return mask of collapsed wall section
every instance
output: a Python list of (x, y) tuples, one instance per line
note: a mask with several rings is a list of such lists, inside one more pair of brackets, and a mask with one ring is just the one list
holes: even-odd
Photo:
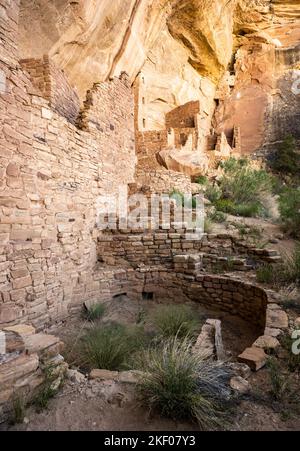
[(34, 87), (36, 87), (41, 93), (43, 98), (48, 99), (52, 109), (72, 123), (75, 124), (79, 115), (80, 107), (80, 101), (76, 89), (71, 86), (64, 72), (57, 67), (55, 65), (46, 54), (42, 59), (24, 59), (20, 61), (22, 68), (27, 71), (30, 76), (30, 79)]

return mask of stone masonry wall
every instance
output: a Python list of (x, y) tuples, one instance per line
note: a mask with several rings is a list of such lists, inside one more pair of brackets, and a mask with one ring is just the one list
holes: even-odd
[(99, 282), (92, 277), (97, 260), (95, 224), (96, 216), (96, 200), (99, 195), (118, 191), (119, 185), (133, 182), (135, 165), (133, 109), (133, 98), (131, 90), (125, 81), (117, 79), (95, 86), (82, 115), (86, 130), (81, 130), (50, 109), (48, 101), (35, 94), (27, 74), (19, 67), (11, 69), (0, 61), (0, 69), (6, 74), (7, 88), (0, 96), (0, 326), (24, 322), (31, 324), (40, 329), (66, 317), (74, 304), (81, 305), (85, 300), (99, 297)]
[(212, 310), (229, 312), (242, 318), (259, 327), (263, 333), (266, 323), (266, 316), (268, 301), (268, 297), (263, 289), (244, 282), (219, 275), (200, 274), (198, 270), (190, 274), (184, 274), (180, 269), (176, 270), (157, 265), (155, 266), (142, 266), (136, 270), (124, 267), (106, 268), (104, 272), (106, 279), (100, 279), (102, 288), (97, 302), (103, 303), (110, 302), (119, 295), (125, 294), (131, 299), (138, 302), (144, 302), (142, 293), (153, 293), (153, 299), (160, 303), (173, 304), (193, 301), (201, 304)]
[(32, 84), (38, 89), (39, 89), (43, 97), (49, 101), (52, 109), (72, 123), (75, 123), (78, 117), (80, 109), (80, 101), (77, 92), (70, 84), (64, 72), (55, 66), (46, 54), (42, 59), (24, 59), (20, 61), (21, 67), (29, 73)]
[(194, 119), (196, 115), (200, 112), (200, 108), (199, 101), (191, 101), (184, 105), (180, 106), (166, 114), (166, 128), (194, 128), (196, 124)]
[(1, 47), (0, 56), (0, 60), (4, 63), (8, 65), (15, 65), (18, 60), (18, 48), (17, 44), (18, 40), (18, 15), (20, 0), (0, 0), (0, 49)]
[(266, 313), (268, 301), (268, 297), (262, 289), (243, 282), (215, 275), (186, 275), (176, 272), (165, 273), (161, 271), (157, 272), (154, 271), (147, 274), (143, 291), (155, 293), (160, 302), (172, 303), (180, 302), (184, 299), (196, 302), (218, 311), (224, 311), (240, 317), (261, 328), (262, 334), (266, 324)]
[(160, 168), (158, 169), (153, 169), (146, 171), (139, 169), (137, 169), (135, 174), (136, 182), (144, 187), (149, 187), (152, 193), (163, 194), (161, 193), (167, 194), (171, 193), (175, 189), (183, 193), (192, 193), (191, 181), (189, 177), (184, 174), (177, 172), (168, 170), (164, 168)]
[(147, 131), (145, 132), (136, 132), (136, 150), (138, 161), (138, 167), (146, 169), (156, 169), (161, 167), (157, 159), (157, 154), (162, 150), (167, 148), (168, 144), (168, 135), (167, 131)]
[[(277, 252), (269, 249), (257, 249), (241, 242), (233, 236), (220, 234), (221, 235), (204, 235), (197, 239), (192, 238), (186, 230), (173, 228), (169, 230), (139, 230), (105, 231), (99, 234), (97, 250), (98, 254), (98, 258), (107, 263), (113, 265), (127, 262), (135, 267), (140, 264), (149, 265), (165, 265), (166, 267), (173, 268), (174, 256), (185, 254), (192, 255), (201, 253), (204, 266), (210, 269), (212, 264), (215, 265), (221, 263), (218, 257), (230, 258), (237, 256), (247, 258), (254, 264), (256, 262), (271, 262), (276, 263), (279, 258)], [(244, 270), (243, 265), (238, 259), (235, 265), (240, 267), (239, 269)]]

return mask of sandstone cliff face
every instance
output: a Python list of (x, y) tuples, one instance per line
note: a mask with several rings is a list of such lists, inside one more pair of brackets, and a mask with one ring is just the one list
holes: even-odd
[(248, 152), (258, 151), (265, 143), (279, 138), (265, 121), (274, 109), (278, 112), (276, 93), (281, 89), (279, 79), (284, 77), (283, 72), (294, 69), (287, 61), (285, 51), (294, 53), (294, 58), (299, 60), (297, 47), (300, 41), (300, 9), (298, 0), (142, 0), (79, 0), (75, 2), (67, 0), (22, 0), (20, 20), (20, 47), (21, 57), (41, 57), (46, 52), (58, 66), (65, 70), (71, 81), (75, 85), (82, 100), (94, 82), (103, 81), (126, 70), (132, 83), (141, 71), (145, 81), (144, 130), (164, 130), (165, 113), (176, 107), (192, 100), (200, 100), (204, 124), (203, 133), (208, 134), (215, 105), (215, 92), (227, 68), (236, 74), (236, 86), (222, 101), (216, 113), (213, 124), (216, 130), (228, 134), (234, 125), (242, 127), (243, 151)]

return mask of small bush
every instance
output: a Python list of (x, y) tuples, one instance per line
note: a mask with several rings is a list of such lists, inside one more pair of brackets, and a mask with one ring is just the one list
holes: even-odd
[(52, 398), (57, 394), (57, 390), (53, 389), (50, 384), (45, 384), (34, 399), (33, 403), (35, 406), (38, 413), (39, 413), (48, 408), (49, 403)]
[(291, 256), (287, 256), (285, 257), (285, 261), (282, 267), (281, 268), (283, 281), (290, 284), (293, 283), (299, 285), (300, 281), (300, 245), (298, 244), (295, 249)]
[(178, 190), (177, 189), (173, 189), (171, 193), (169, 194), (171, 199), (173, 199), (176, 201), (176, 205), (179, 206), (183, 206), (187, 208), (191, 208), (195, 209), (197, 206), (197, 202), (196, 197), (188, 194), (184, 194)]
[(248, 202), (250, 203), (235, 205), (232, 211), (232, 214), (236, 216), (246, 217), (250, 218), (251, 217), (261, 217), (266, 215), (267, 214), (264, 209), (260, 203), (261, 202)]
[(271, 194), (274, 184), (274, 179), (266, 170), (252, 168), (248, 159), (241, 159), (237, 160), (232, 158), (221, 165), (224, 172), (223, 176), (218, 180), (217, 185), (208, 185), (206, 188), (206, 197), (211, 201), (218, 211), (238, 216), (249, 217), (266, 216), (268, 212), (264, 205), (266, 194)]
[(219, 199), (215, 204), (217, 210), (230, 214), (237, 216), (246, 217), (254, 217), (263, 215), (263, 208), (259, 202), (251, 202), (242, 204), (238, 204), (234, 203), (231, 199)]
[(300, 237), (300, 188), (290, 188), (286, 187), (282, 192), (280, 196), (279, 205), (279, 209), (283, 226), (285, 231), (289, 233), (295, 237)]
[(139, 387), (144, 401), (149, 408), (156, 410), (166, 417), (174, 419), (191, 419), (196, 420), (201, 428), (209, 430), (225, 427), (225, 416), (224, 412), (228, 404), (230, 393), (228, 386), (229, 374), (228, 370), (224, 365), (217, 362), (204, 360), (199, 356), (191, 352), (191, 344), (187, 339), (182, 342), (175, 338), (167, 341), (161, 347), (143, 352), (142, 367), (144, 374)]
[(271, 284), (276, 280), (276, 276), (274, 266), (270, 264), (264, 264), (257, 269), (256, 272), (257, 281), (260, 283)]
[(212, 226), (212, 221), (209, 217), (205, 217), (204, 222), (204, 233), (209, 234), (212, 232), (213, 224)]
[(294, 344), (294, 340), (292, 339), (292, 335), (287, 334), (282, 337), (281, 342), (282, 345), (287, 352), (288, 356), (288, 363), (287, 361), (289, 371), (293, 372), (300, 372), (300, 354), (294, 354), (292, 350), (293, 344)]
[(209, 219), (213, 222), (218, 223), (222, 223), (226, 222), (226, 216), (223, 212), (219, 211), (215, 211), (209, 215)]
[(279, 146), (277, 151), (275, 153), (270, 164), (271, 168), (275, 171), (284, 174), (294, 175), (299, 174), (300, 170), (300, 155), (296, 151), (296, 142), (293, 136), (289, 134), (283, 141)]
[(270, 357), (267, 363), (267, 367), (269, 371), (270, 380), (271, 384), (271, 395), (275, 401), (280, 401), (286, 396), (289, 386), (289, 382), (285, 375), (283, 375), (280, 369), (278, 362), (275, 357)]
[(22, 424), (24, 421), (26, 410), (26, 404), (25, 399), (23, 395), (18, 395), (14, 397), (13, 402), (13, 412), (11, 420), (12, 425), (13, 424)]
[(257, 280), (262, 283), (272, 283), (276, 285), (288, 285), (293, 284), (300, 285), (300, 245), (298, 245), (295, 250), (291, 256), (286, 255), (283, 263), (275, 265), (266, 264), (257, 269)]
[(156, 330), (160, 337), (165, 338), (175, 337), (182, 338), (193, 335), (198, 325), (195, 319), (195, 314), (191, 308), (187, 306), (183, 305), (163, 305), (156, 308), (151, 318), (153, 324)]
[(285, 287), (280, 291), (280, 295), (281, 299), (282, 299), (281, 304), (285, 309), (289, 309), (293, 310), (297, 312), (300, 312), (300, 297), (299, 292), (296, 285), (292, 284)]
[(208, 200), (213, 204), (215, 205), (218, 200), (220, 199), (222, 194), (218, 186), (216, 185), (209, 184), (206, 189), (205, 195)]
[(102, 304), (96, 304), (89, 307), (89, 308), (85, 310), (85, 314), (86, 318), (90, 321), (94, 321), (99, 319), (102, 318), (105, 312), (105, 306)]
[(206, 185), (208, 182), (208, 178), (205, 176), (199, 176), (195, 179), (195, 183), (202, 185)]
[(108, 324), (100, 327), (96, 326), (89, 330), (85, 334), (78, 343), (77, 348), (77, 365), (91, 369), (95, 368), (113, 370), (120, 370), (125, 368), (132, 354), (142, 347), (145, 341), (145, 337), (142, 328), (138, 327), (128, 327), (118, 324)]
[(175, 200), (178, 207), (179, 206), (183, 206), (184, 204), (184, 194), (182, 193), (178, 190), (174, 188), (170, 193), (170, 198)]
[(43, 369), (44, 377), (44, 381), (42, 385), (37, 394), (33, 400), (33, 403), (37, 411), (37, 412), (41, 412), (47, 408), (50, 401), (58, 392), (59, 387), (57, 387), (57, 375), (56, 375), (53, 367), (50, 366)]
[(232, 214), (233, 211), (235, 206), (232, 200), (228, 199), (219, 199), (214, 204), (217, 210), (225, 213)]
[(272, 190), (272, 178), (265, 170), (252, 168), (247, 160), (243, 159), (238, 160), (230, 159), (224, 165), (224, 175), (220, 181), (220, 188), (222, 193), (222, 197), (226, 199), (231, 199), (235, 205), (259, 203), (262, 205), (261, 201), (265, 193), (270, 193)]

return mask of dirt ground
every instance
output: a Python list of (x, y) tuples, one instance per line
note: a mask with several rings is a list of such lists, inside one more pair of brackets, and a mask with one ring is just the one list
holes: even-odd
[[(94, 382), (86, 380), (83, 384), (74, 383), (67, 381), (59, 394), (51, 400), (48, 409), (39, 414), (31, 407), (26, 413), (25, 423), (13, 426), (6, 424), (0, 426), (0, 431), (123, 431), (199, 431), (197, 424), (189, 422), (177, 422), (162, 418), (158, 415), (152, 414), (140, 404), (136, 398), (135, 390), (132, 386), (123, 384), (116, 384), (112, 382)], [(248, 399), (241, 401), (228, 429), (235, 431), (300, 431), (300, 418), (290, 418), (284, 422), (282, 414), (270, 406)], [(261, 372), (259, 378), (264, 379), (265, 375)]]

